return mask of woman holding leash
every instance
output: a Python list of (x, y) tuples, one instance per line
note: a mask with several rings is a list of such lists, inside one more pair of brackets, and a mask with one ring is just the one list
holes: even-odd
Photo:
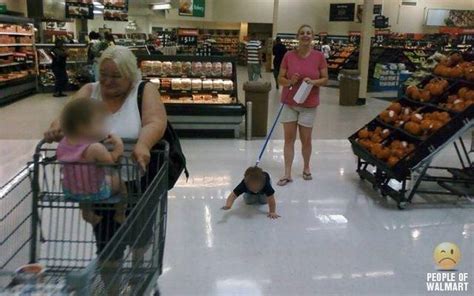
[[(326, 61), (323, 53), (313, 49), (312, 42), (314, 38), (314, 33), (312, 27), (308, 25), (303, 25), (298, 29), (297, 36), (299, 44), (296, 49), (286, 53), (282, 62), (278, 79), (279, 84), (283, 86), (283, 90), (281, 100), (284, 105), (281, 120), (283, 124), (285, 141), (284, 146), (284, 153), (285, 169), (284, 176), (276, 183), (281, 187), (292, 181), (292, 167), (294, 156), (294, 145), (298, 129), (302, 146), (302, 153), (304, 162), (303, 175), (303, 180), (312, 180), (310, 165), (310, 161), (312, 150), (312, 132), (317, 109), (319, 102), (319, 88), (327, 84), (328, 78), (328, 70)], [(303, 80), (313, 86), (308, 96), (304, 102), (300, 104), (296, 103), (293, 99)]]

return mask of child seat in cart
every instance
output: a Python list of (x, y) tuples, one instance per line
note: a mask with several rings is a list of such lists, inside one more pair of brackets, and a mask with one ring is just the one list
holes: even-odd
[[(0, 295), (22, 295), (37, 292), (43, 295), (149, 295), (156, 287), (157, 279), (161, 273), (166, 231), (168, 172), (168, 155), (169, 147), (167, 141), (161, 141), (151, 153), (156, 154), (145, 173), (131, 158), (133, 143), (125, 140), (125, 155), (117, 165), (106, 165), (81, 163), (67, 164), (76, 166), (78, 174), (88, 171), (87, 166), (95, 166), (111, 175), (118, 175), (125, 189), (105, 200), (85, 202), (76, 202), (71, 200), (64, 189), (64, 172), (66, 164), (56, 160), (56, 149), (43, 142), (38, 143), (33, 160), (9, 182), (0, 189), (0, 239), (1, 243), (0, 262)], [(120, 202), (126, 205), (126, 220), (120, 224), (113, 220), (115, 207)], [(85, 207), (103, 218), (94, 226), (84, 220), (81, 213)], [(33, 275), (22, 273), (24, 265), (37, 263), (41, 270)], [(89, 177), (85, 175), (74, 177), (79, 180)]]

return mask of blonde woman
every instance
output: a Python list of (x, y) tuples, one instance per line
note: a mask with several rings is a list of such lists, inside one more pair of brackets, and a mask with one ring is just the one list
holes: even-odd
[[(74, 98), (90, 98), (103, 101), (108, 112), (108, 132), (123, 138), (136, 139), (136, 143), (133, 149), (132, 158), (146, 171), (150, 158), (150, 150), (163, 137), (167, 123), (167, 117), (164, 105), (161, 101), (157, 88), (150, 83), (145, 84), (142, 95), (141, 117), (137, 100), (139, 88), (142, 80), (135, 55), (127, 48), (122, 46), (110, 46), (102, 54), (99, 60), (99, 81), (85, 85), (75, 94)], [(153, 234), (153, 226), (156, 216), (153, 212), (153, 207), (148, 206), (140, 212), (129, 238), (129, 243), (133, 245), (133, 256), (136, 262), (140, 262)], [(112, 204), (98, 205), (95, 214), (101, 217), (101, 221), (92, 228), (96, 238), (97, 254), (100, 255), (121, 225), (113, 219), (116, 212)], [(59, 120), (52, 122), (50, 129), (45, 134), (45, 139), (52, 141), (58, 141), (63, 137)], [(117, 267), (127, 245), (123, 244), (114, 248), (113, 254), (102, 254), (113, 261), (107, 264), (113, 267)], [(126, 182), (128, 190), (138, 190), (135, 181)], [(145, 192), (147, 183), (142, 177), (141, 192)], [(107, 272), (102, 276), (105, 283), (110, 282)], [(112, 288), (108, 295), (119, 295)]]
[[(319, 88), (327, 84), (328, 78), (328, 73), (327, 64), (323, 53), (313, 49), (312, 42), (314, 38), (314, 32), (311, 26), (307, 25), (302, 25), (297, 32), (297, 38), (299, 43), (296, 49), (286, 53), (282, 61), (278, 81), (283, 88), (281, 100), (284, 105), (285, 103), (281, 118), (283, 125), (285, 141), (284, 146), (284, 154), (285, 170), (284, 175), (277, 184), (283, 186), (292, 181), (292, 167), (294, 156), (294, 146), (298, 130), (302, 146), (302, 154), (304, 162), (303, 175), (303, 180), (312, 180), (310, 165), (310, 161), (312, 150), (312, 134), (317, 108), (319, 104)], [(303, 81), (307, 82), (313, 86), (309, 95), (303, 103), (299, 104), (294, 101), (294, 96)]]

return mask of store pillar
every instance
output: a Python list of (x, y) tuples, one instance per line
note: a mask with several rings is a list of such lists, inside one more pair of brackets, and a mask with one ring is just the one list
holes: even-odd
[(78, 39), (79, 43), (86, 43), (86, 37), (88, 34), (88, 24), (87, 19), (77, 19), (75, 22), (76, 30), (76, 34), (77, 34), (76, 38)]
[(359, 67), (361, 78), (360, 83), (359, 94), (359, 98), (363, 99), (367, 99), (367, 89), (368, 81), (369, 63), (370, 55), (371, 39), (373, 32), (372, 24), (373, 16), (374, 0), (364, 0), (362, 25), (360, 45), (359, 60)]
[(279, 0), (274, 0), (273, 13), (273, 22), (272, 35), (273, 39), (275, 39), (277, 35), (278, 31), (278, 26), (277, 28), (278, 20), (279, 4)]

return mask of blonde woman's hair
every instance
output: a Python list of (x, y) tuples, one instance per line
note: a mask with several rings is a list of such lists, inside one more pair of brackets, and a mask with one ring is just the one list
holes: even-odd
[(109, 60), (113, 61), (116, 65), (122, 77), (123, 77), (133, 82), (141, 78), (141, 74), (138, 68), (137, 64), (137, 60), (135, 56), (129, 48), (122, 46), (109, 46), (102, 54), (99, 60), (99, 69), (104, 61)]
[(299, 34), (302, 29), (306, 27), (310, 29), (313, 34), (314, 34), (314, 31), (312, 27), (311, 26), (307, 24), (304, 24), (300, 26), (297, 31), (297, 35), (299, 35)]

